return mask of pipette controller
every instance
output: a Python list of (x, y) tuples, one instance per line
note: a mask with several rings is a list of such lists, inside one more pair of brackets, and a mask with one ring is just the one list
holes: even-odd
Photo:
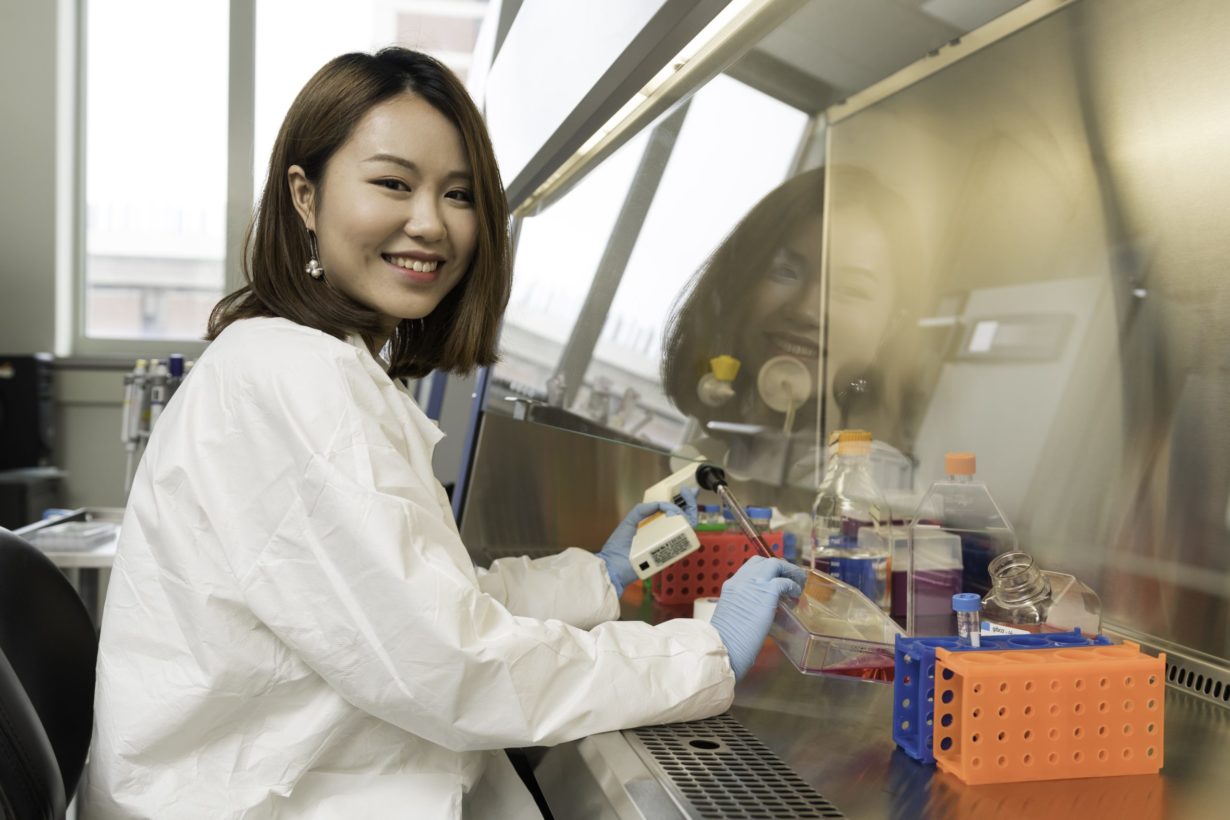
[[(629, 559), (634, 570), (640, 578), (646, 579), (697, 550), (700, 544), (691, 524), (684, 515), (668, 515), (658, 511), (639, 523), (631, 545)], [(682, 511), (686, 504), (681, 492), (684, 487), (696, 482), (697, 465), (691, 464), (648, 488), (643, 495), (643, 502), (664, 502), (676, 504)]]

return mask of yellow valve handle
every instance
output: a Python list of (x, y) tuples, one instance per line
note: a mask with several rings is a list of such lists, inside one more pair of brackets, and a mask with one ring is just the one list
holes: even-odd
[(723, 354), (709, 360), (710, 367), (715, 377), (722, 381), (730, 382), (734, 380), (739, 370), (741, 363), (738, 359), (728, 355)]

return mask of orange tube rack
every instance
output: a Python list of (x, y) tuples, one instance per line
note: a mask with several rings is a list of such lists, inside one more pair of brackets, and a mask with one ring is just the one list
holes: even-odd
[(1163, 764), (1164, 690), (1165, 655), (1154, 657), (1142, 653), (1136, 643), (1109, 646), (1018, 651), (956, 652), (937, 648), (935, 717), (933, 739), (937, 766), (968, 784), (976, 784), (1156, 773)]

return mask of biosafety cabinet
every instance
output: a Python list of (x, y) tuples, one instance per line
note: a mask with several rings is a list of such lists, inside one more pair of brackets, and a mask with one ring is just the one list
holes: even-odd
[[(480, 561), (511, 551), (597, 545), (641, 492), (684, 457), (723, 464), (745, 503), (774, 506), (782, 522), (805, 526), (832, 430), (857, 427), (873, 432), (873, 466), (898, 520), (942, 472), (946, 451), (970, 450), (1025, 548), (1046, 567), (1073, 574), (1099, 591), (1107, 633), (1167, 654), (1167, 765), (1157, 781), (1071, 790), (1067, 804), (1129, 800), (1149, 816), (1212, 817), (1225, 789), (1205, 779), (1230, 764), (1226, 708), (1230, 701), (1230, 380), (1230, 97), (1230, 6), (1217, 0), (1002, 0), (809, 0), (568, 4), (527, 1), (502, 7), (504, 25), (482, 98), (516, 215), (514, 285), (501, 339), (501, 362), (482, 375), (458, 497), (463, 537)], [(741, 687), (732, 716), (847, 816), (959, 816), (979, 810), (974, 796), (894, 755), (887, 720), (850, 721), (891, 708), (887, 688), (796, 677), (790, 683), (755, 681)], [(687, 815), (697, 802), (669, 783), (670, 805)], [(607, 816), (640, 816), (607, 794)], [(823, 743), (800, 735), (808, 720), (827, 735)], [(648, 760), (649, 739), (629, 741)]]

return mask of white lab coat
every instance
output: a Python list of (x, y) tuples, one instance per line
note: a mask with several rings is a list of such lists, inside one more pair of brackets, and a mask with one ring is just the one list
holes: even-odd
[(460, 817), (533, 815), (532, 801), (502, 752), (502, 748), (554, 744), (596, 733), (644, 724), (696, 719), (723, 712), (732, 701), (734, 680), (722, 642), (709, 624), (684, 618), (659, 625), (615, 621), (619, 606), (602, 562), (580, 548), (539, 560), (503, 559), (486, 571), (473, 567), (430, 462), (441, 434), (357, 340), (348, 343), (281, 319), (252, 319), (233, 324), (207, 349), (160, 418), (130, 495), (104, 613), (98, 664), (95, 727), (84, 802), (89, 817), (327, 818)]

